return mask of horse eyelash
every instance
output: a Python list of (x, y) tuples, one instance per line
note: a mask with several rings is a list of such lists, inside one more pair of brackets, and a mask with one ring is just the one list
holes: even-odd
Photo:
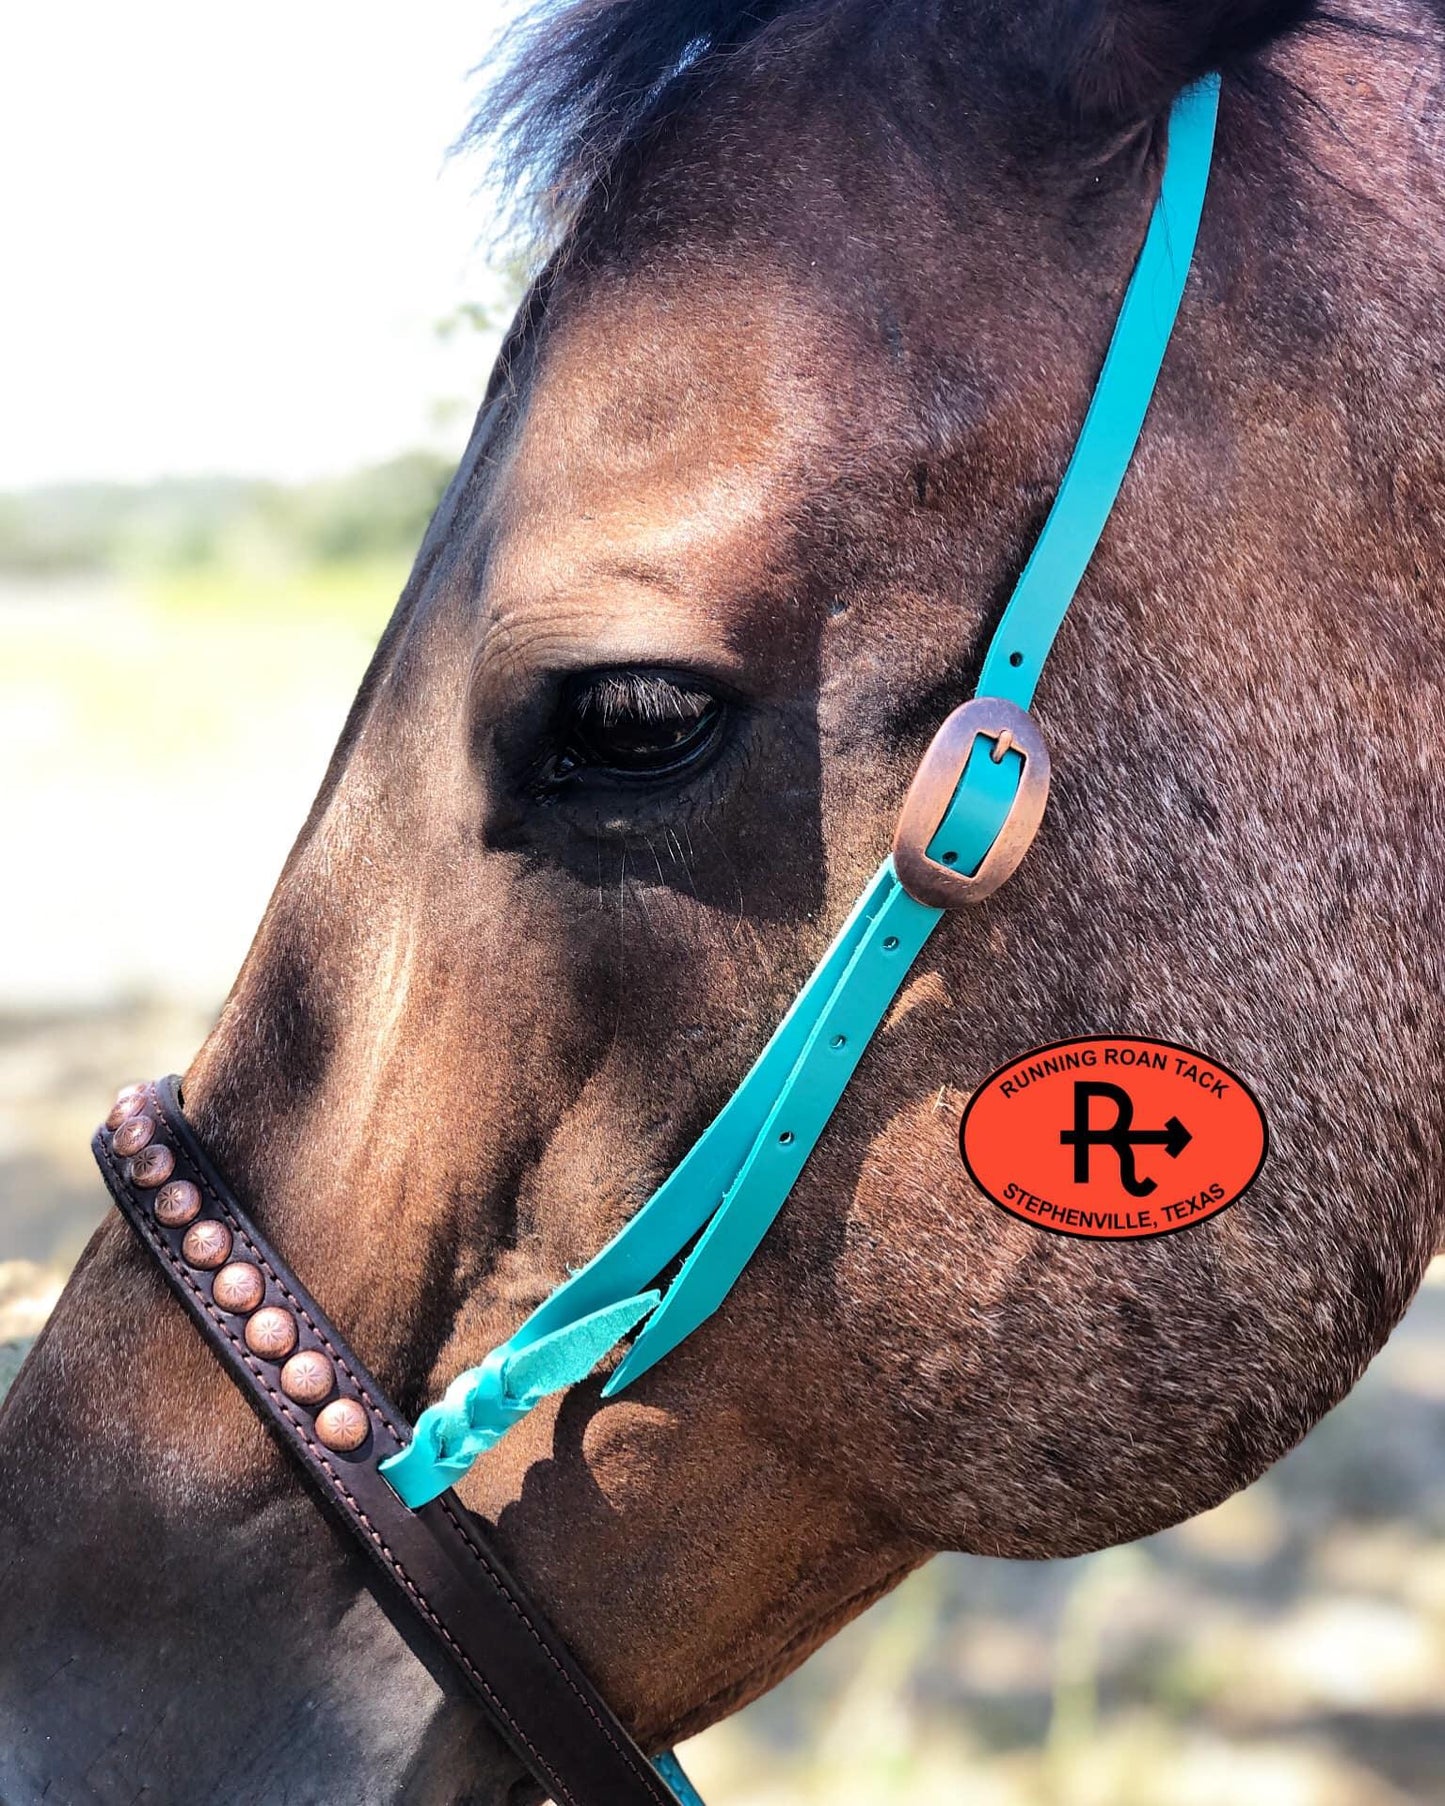
[(720, 702), (713, 692), (658, 672), (617, 670), (576, 677), (568, 684), (554, 730), (554, 744), (534, 765), (526, 783), (534, 800), (549, 801), (573, 772), (568, 733), (568, 722), (610, 726), (624, 720), (653, 722), (697, 720)]
[(573, 695), (572, 708), (578, 718), (610, 725), (625, 719), (656, 722), (692, 719), (702, 714), (718, 700), (710, 692), (652, 672), (609, 672), (590, 679)]

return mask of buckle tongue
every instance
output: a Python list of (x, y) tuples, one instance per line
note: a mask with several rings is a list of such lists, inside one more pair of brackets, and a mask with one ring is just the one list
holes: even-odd
[[(992, 894), (1014, 873), (1033, 841), (1045, 811), (1050, 781), (1050, 761), (1047, 747), (1032, 715), (999, 697), (975, 697), (953, 712), (942, 725), (921, 761), (901, 810), (892, 848), (893, 865), (900, 883), (917, 902), (945, 911), (978, 902)], [(993, 741), (990, 757), (997, 766), (1012, 752), (1022, 760), (1023, 770), (1006, 814), (984, 857), (971, 874), (932, 857), (928, 850), (952, 806), (979, 737)]]

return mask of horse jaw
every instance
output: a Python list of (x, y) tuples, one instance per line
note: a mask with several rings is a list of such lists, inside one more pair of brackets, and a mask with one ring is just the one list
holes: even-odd
[(367, 1563), (317, 1506), (115, 1222), (100, 1229), (0, 1411), (0, 1797), (18, 1802), (48, 1798), (205, 1800), (224, 1806), (266, 1798), (313, 1798), (321, 1776), (329, 1798), (360, 1802), (477, 1800), (495, 1806), (527, 1797), (523, 1771), (470, 1707), (447, 1664), (372, 1587)]

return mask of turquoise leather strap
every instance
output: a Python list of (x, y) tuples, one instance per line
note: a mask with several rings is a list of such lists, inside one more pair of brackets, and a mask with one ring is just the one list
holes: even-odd
[[(667, 1354), (721, 1304), (785, 1201), (902, 982), (943, 913), (916, 900), (899, 884), (890, 858), (881, 866), (748, 1075), (676, 1169), (610, 1243), (554, 1293), (481, 1366), (462, 1374), (419, 1420), (412, 1443), (382, 1466), (403, 1501), (417, 1507), (451, 1485), (537, 1401), (586, 1377), (604, 1353), (640, 1323), (642, 1329), (602, 1391), (612, 1397)], [(1213, 75), (1185, 92), (1174, 105), (1161, 190), (1089, 409), (1053, 507), (985, 655), (977, 692), (1027, 709), (1060, 625), (1108, 520), (1133, 455), (1187, 281), (1209, 176), (1220, 90)], [(977, 870), (1010, 814), (1024, 764), (1018, 753), (982, 738), (976, 740), (928, 855), (967, 874)], [(695, 1237), (697, 1241), (664, 1294), (649, 1287)]]
[(675, 1755), (670, 1750), (654, 1758), (654, 1766), (662, 1778), (671, 1788), (681, 1806), (704, 1806), (704, 1802), (691, 1783)]
[(1220, 90), (1219, 75), (1210, 75), (1184, 92), (1175, 103), (1159, 197), (1081, 431), (1052, 508), (985, 655), (977, 688), (978, 695), (1000, 697), (1028, 709), (1051, 647), (1096, 548), (1127, 474), (1170, 340), (1191, 265), (1211, 169)]

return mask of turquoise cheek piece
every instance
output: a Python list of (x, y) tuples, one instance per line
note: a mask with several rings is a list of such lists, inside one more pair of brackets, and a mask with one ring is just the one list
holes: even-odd
[(701, 1797), (692, 1785), (674, 1753), (669, 1751), (656, 1757), (653, 1764), (654, 1768), (671, 1789), (679, 1806), (705, 1806)]
[[(790, 1193), (860, 1059), (942, 913), (912, 899), (885, 860), (743, 1082), (672, 1174), (604, 1249), (549, 1297), (481, 1366), (462, 1374), (419, 1419), (412, 1442), (381, 1466), (400, 1498), (417, 1508), (463, 1476), (474, 1460), (543, 1397), (582, 1381), (610, 1348), (640, 1323), (644, 1326), (602, 1393), (613, 1397), (673, 1349), (721, 1304)], [(1107, 522), (1134, 453), (1188, 276), (1212, 158), (1220, 81), (1213, 75), (1181, 95), (1171, 115), (1168, 155), (1159, 197), (1083, 427), (1051, 512), (986, 652), (977, 692), (1028, 708), (1055, 636)], [(978, 739), (929, 853), (970, 873), (981, 864), (1008, 814), (1023, 766), (1016, 752), (995, 761), (990, 741)], [(665, 1294), (647, 1288), (695, 1237), (695, 1243)]]

